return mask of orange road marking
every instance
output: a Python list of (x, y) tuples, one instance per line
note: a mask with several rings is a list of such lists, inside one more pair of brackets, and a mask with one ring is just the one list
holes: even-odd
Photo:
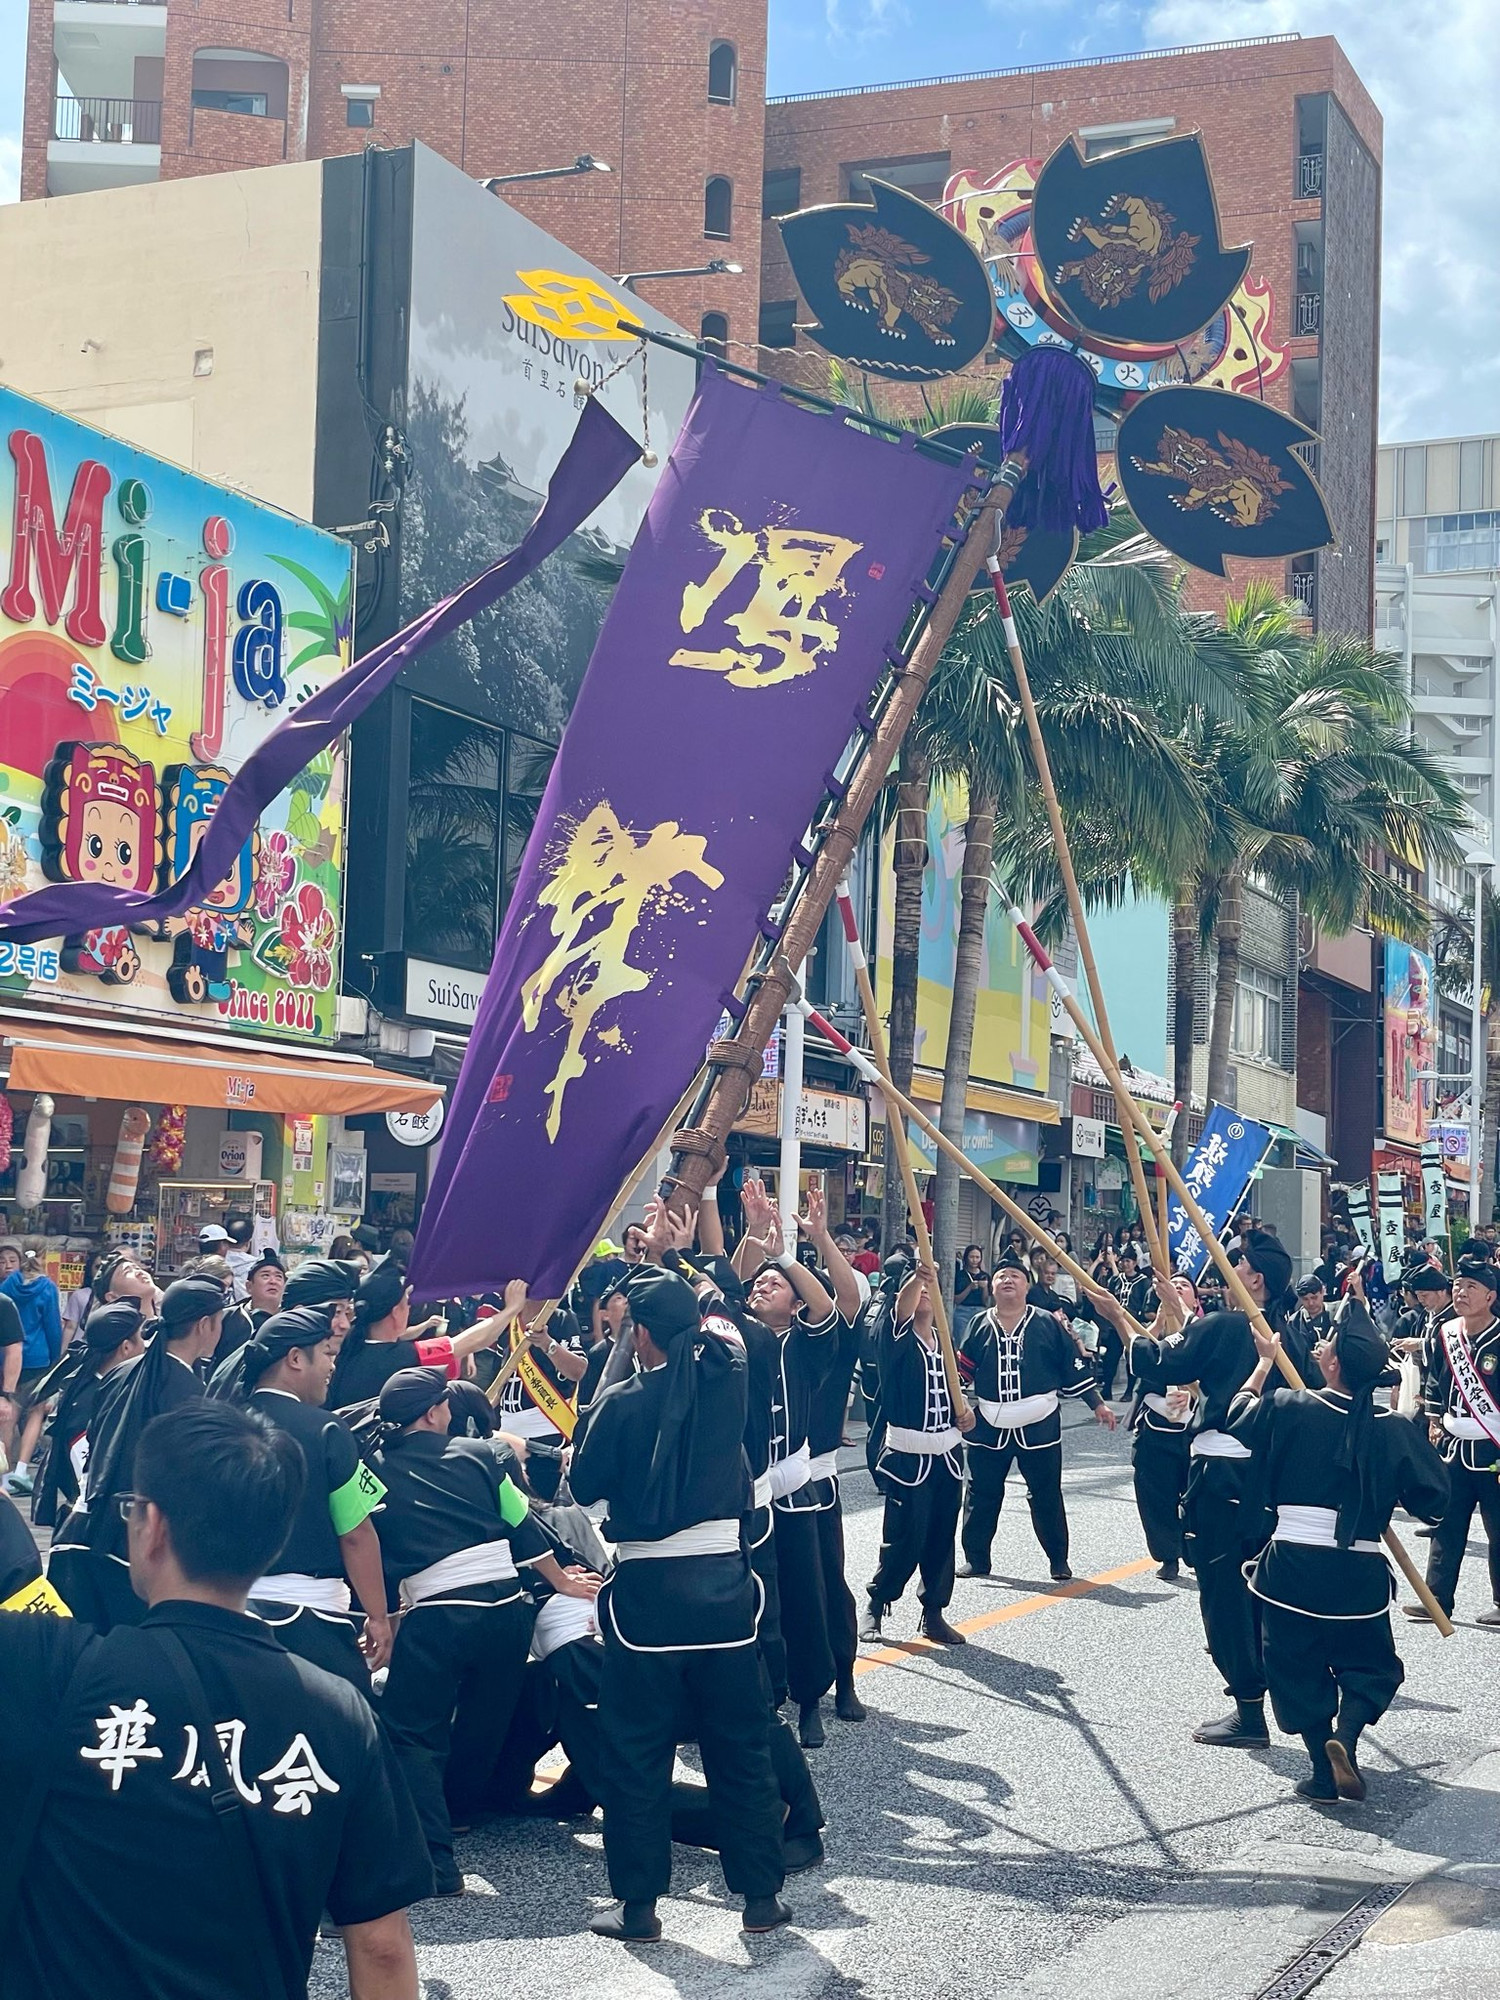
[[(1054, 1605), (1066, 1599), (1083, 1597), (1100, 1587), (1138, 1575), (1156, 1567), (1155, 1559), (1147, 1557), (1089, 1578), (1078, 1579), (960, 1622), (955, 1628), (966, 1635), (980, 1632)], [(860, 1675), (887, 1665), (898, 1664), (907, 1656), (949, 1650), (920, 1636), (910, 1641), (898, 1642), (857, 1658), (853, 1673)]]

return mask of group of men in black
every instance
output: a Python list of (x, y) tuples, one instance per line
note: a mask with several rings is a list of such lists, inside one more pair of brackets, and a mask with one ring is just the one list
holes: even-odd
[[(814, 1263), (786, 1248), (781, 1217), (752, 1179), (733, 1256), (711, 1193), (692, 1223), (655, 1202), (626, 1259), (587, 1295), (588, 1322), (538, 1316), (519, 1279), (462, 1332), (412, 1318), (404, 1269), (309, 1259), (226, 1334), (226, 1293), (213, 1275), (179, 1278), (156, 1300), (125, 1260), (104, 1268), (53, 1422), (51, 1587), (74, 1620), (29, 1619), (0, 1676), (19, 1713), (44, 1718), (13, 1776), (27, 1802), (0, 1895), (17, 1907), (25, 1990), (84, 1994), (89, 1950), (65, 1971), (26, 1857), (133, 1839), (109, 1819), (123, 1801), (140, 1808), (168, 1856), (219, 1827), (244, 1897), (263, 1901), (279, 1987), (250, 1962), (240, 1992), (302, 1992), (319, 1910), (343, 1926), (362, 1999), (415, 1993), (405, 1904), (429, 1893), (462, 1893), (453, 1833), (483, 1810), (537, 1810), (536, 1765), (560, 1746), (569, 1767), (544, 1800), (549, 1811), (602, 1809), (612, 1906), (591, 1927), (621, 1941), (656, 1940), (675, 1838), (715, 1848), (752, 1933), (786, 1924), (785, 1874), (821, 1860), (823, 1815), (804, 1752), (825, 1742), (823, 1700), (857, 1723), (856, 1657), (918, 1574), (923, 1635), (948, 1646), (957, 1532), (970, 1576), (987, 1575), (1008, 1472), (1018, 1467), (1053, 1578), (1071, 1576), (1061, 1474), (1061, 1405), (1076, 1398), (1115, 1427), (1080, 1343), (1007, 1254), (956, 1355), (940, 1333), (935, 1274), (894, 1259), (873, 1290), (835, 1245), (816, 1186), (798, 1223)], [(1184, 1285), (1144, 1336), (1111, 1291), (1091, 1286), (1088, 1301), (1128, 1348), (1137, 1490), (1149, 1544), (1169, 1576), (1184, 1555), (1196, 1574), (1208, 1647), (1236, 1708), (1194, 1733), (1200, 1743), (1250, 1748), (1268, 1742), (1264, 1702), (1310, 1752), (1307, 1797), (1362, 1798), (1358, 1742), (1401, 1685), (1381, 1538), (1397, 1506), (1436, 1524), (1428, 1577), (1448, 1609), (1472, 1509), (1484, 1512), (1495, 1579), (1500, 1413), (1489, 1398), (1500, 1349), (1495, 1268), (1468, 1261), (1422, 1339), (1426, 1422), (1375, 1410), (1390, 1352), (1358, 1301), (1331, 1320), (1290, 1302), (1290, 1264), (1276, 1239), (1251, 1231), (1238, 1250), (1241, 1277), (1276, 1329), (1269, 1339), (1238, 1311), (1201, 1313)], [(867, 1457), (884, 1505), (880, 1553), (861, 1620), (846, 1579), (838, 1455), (855, 1369), (871, 1416)], [(128, 1998), (192, 1992), (159, 1943), (109, 1987)], [(90, 1950), (124, 1950), (125, 1913), (105, 1908)], [(502, 1344), (511, 1350), (492, 1398), (466, 1377)], [(697, 1744), (706, 1785), (673, 1784), (681, 1743)], [(355, 1794), (384, 1842), (378, 1867), (350, 1818)], [(1275, 1388), (1269, 1376), (1283, 1347), (1308, 1387)]]

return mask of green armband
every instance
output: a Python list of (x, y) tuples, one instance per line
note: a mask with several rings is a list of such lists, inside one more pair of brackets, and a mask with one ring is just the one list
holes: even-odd
[(501, 1481), (498, 1490), (499, 1514), (508, 1526), (514, 1527), (527, 1518), (529, 1511), (528, 1497), (519, 1490), (507, 1474)]
[(362, 1462), (349, 1481), (329, 1494), (329, 1511), (336, 1534), (342, 1537), (356, 1529), (376, 1511), (387, 1492), (383, 1484)]

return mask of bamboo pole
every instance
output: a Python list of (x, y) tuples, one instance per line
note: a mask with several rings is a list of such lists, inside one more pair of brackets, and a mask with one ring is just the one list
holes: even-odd
[[(1159, 1170), (1171, 1185), (1238, 1307), (1265, 1338), (1277, 1338), (1266, 1317), (1245, 1286), (1212, 1225), (1186, 1183), (1158, 1133), (1127, 1090), (1125, 1100), (1136, 1129), (1151, 1148)], [(1033, 959), (1063, 1003), (1076, 1028), (1107, 1075), (1113, 1070), (1113, 1081), (1123, 1089), (1123, 1077), (1021, 912), (1011, 903), (1010, 917)], [(1454, 1626), (1437, 1602), (1393, 1528), (1386, 1528), (1384, 1535), (1385, 1544), (1443, 1637), (1451, 1636)], [(1279, 1344), (1276, 1364), (1290, 1387), (1305, 1388), (1300, 1374)]]
[[(956, 1413), (961, 1407), (962, 1384), (939, 1274), (936, 1270), (932, 1243), (915, 1178), (905, 1126), (900, 1116), (888, 1116), (886, 1126), (888, 1143), (895, 1154), (922, 1263), (930, 1269), (938, 1283), (932, 1304), (950, 1397)], [(879, 1085), (890, 1106), (896, 1094), (890, 1079), (889, 1054), (866, 959), (860, 938), (846, 879), (839, 884), (836, 896), (848, 951), (867, 1024)]]
[(997, 601), (1007, 648), (1015, 678), (1082, 963), (1102, 1043), (1109, 1050), (1110, 1062), (1106, 1070), (1116, 1094), (1128, 1171), (1154, 1269), (1162, 1280), (1171, 1277), (1164, 1236), (1158, 1236), (1155, 1214), (1138, 1148), (1131, 1140), (1128, 1113), (1118, 1080), (1120, 1073), (1104, 1001), (1103, 990), (1083, 912), (1083, 906), (1048, 757), (997, 551), (987, 564)]
[[(1159, 1162), (1153, 1162), (1158, 1209), (1158, 1229), (1164, 1252), (1169, 1248), (1169, 1209), (1167, 1180)], [(1182, 1110), (1181, 1101), (1176, 1101), (1162, 1127), (1163, 1142), (1170, 1146), (1176, 1122)]]

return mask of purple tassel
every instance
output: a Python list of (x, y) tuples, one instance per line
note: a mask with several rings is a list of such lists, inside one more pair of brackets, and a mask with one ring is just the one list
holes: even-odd
[(1017, 359), (1003, 385), (999, 416), (999, 437), (1002, 453), (1025, 452), (1029, 469), (1006, 513), (1007, 524), (1063, 533), (1075, 525), (1082, 534), (1105, 526), (1109, 512), (1100, 489), (1093, 426), (1095, 379), (1088, 366), (1068, 349), (1048, 344), (1030, 348)]

